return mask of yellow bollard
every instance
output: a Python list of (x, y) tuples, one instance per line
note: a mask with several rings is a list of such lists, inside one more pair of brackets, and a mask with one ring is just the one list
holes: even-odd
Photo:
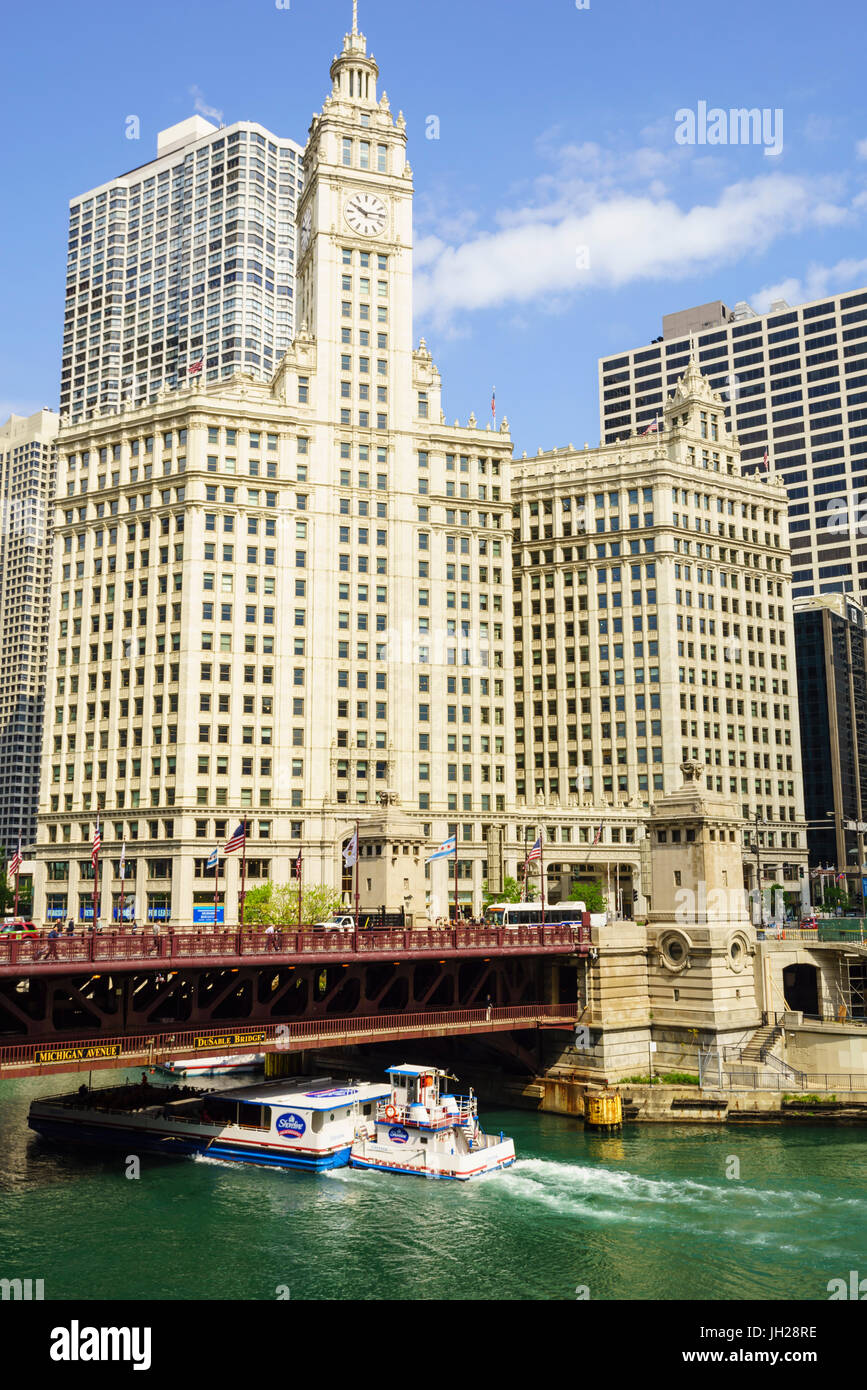
[(584, 1120), (585, 1128), (599, 1132), (612, 1132), (622, 1128), (622, 1097), (619, 1091), (606, 1090), (599, 1092), (586, 1091), (584, 1097)]

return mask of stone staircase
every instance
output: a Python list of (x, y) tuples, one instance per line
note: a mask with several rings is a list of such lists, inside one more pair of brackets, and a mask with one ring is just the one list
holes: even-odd
[(782, 1027), (773, 1024), (760, 1027), (740, 1053), (739, 1061), (746, 1064), (761, 1065), (782, 1035)]

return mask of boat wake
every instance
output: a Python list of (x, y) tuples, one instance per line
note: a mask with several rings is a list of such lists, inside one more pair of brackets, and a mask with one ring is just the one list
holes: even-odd
[[(857, 1211), (867, 1214), (867, 1201), (826, 1195), (806, 1190), (762, 1188), (735, 1181), (708, 1182), (685, 1178), (678, 1180), (648, 1177), (631, 1171), (538, 1159), (519, 1160), (502, 1178), (503, 1188), (523, 1200), (534, 1201), (566, 1215), (580, 1216), (586, 1220), (667, 1224), (682, 1222), (686, 1217), (695, 1225), (704, 1214), (718, 1218), (721, 1214), (748, 1223), (751, 1217), (790, 1219), (822, 1213), (848, 1223)], [(754, 1233), (756, 1244), (772, 1238), (767, 1231)], [(753, 1237), (744, 1232), (743, 1238), (752, 1241)]]

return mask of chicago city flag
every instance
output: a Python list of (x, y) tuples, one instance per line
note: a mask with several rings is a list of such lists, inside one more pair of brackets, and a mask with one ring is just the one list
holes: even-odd
[(448, 857), (456, 853), (456, 835), (452, 835), (451, 837), (447, 838), (433, 854), (427, 858), (427, 862), (431, 862), (439, 859)]

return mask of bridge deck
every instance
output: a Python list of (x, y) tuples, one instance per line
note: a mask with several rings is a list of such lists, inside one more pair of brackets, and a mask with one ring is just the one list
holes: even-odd
[(270, 937), (263, 931), (212, 930), (207, 932), (173, 932), (159, 935), (116, 933), (49, 940), (45, 938), (0, 939), (0, 977), (89, 974), (95, 966), (118, 973), (139, 972), (189, 964), (207, 968), (236, 967), (263, 958), (275, 964), (321, 964), (355, 961), (386, 961), (448, 957), (554, 955), (577, 952), (585, 955), (590, 945), (590, 928), (559, 925), (545, 926), (375, 930), (352, 932), (283, 931)]
[(236, 1027), (221, 1031), (213, 1029), (165, 1032), (131, 1037), (103, 1037), (89, 1042), (85, 1039), (59, 1039), (0, 1047), (0, 1079), (125, 1067), (151, 1066), (161, 1062), (190, 1056), (227, 1055), (233, 1051), (292, 1052), (314, 1048), (318, 1050), (368, 1043), (543, 1028), (573, 1029), (578, 1011), (577, 1004), (528, 1004), (513, 1006), (325, 1019)]

